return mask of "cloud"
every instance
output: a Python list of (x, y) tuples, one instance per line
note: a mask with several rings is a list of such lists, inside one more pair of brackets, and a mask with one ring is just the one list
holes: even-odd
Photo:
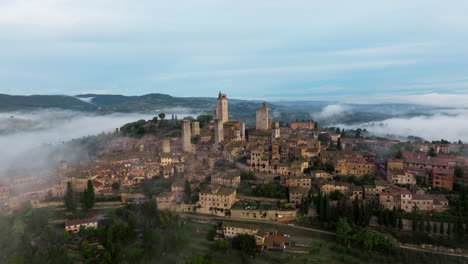
[(335, 104), (331, 105), (329, 105), (323, 108), (321, 112), (318, 113), (313, 115), (315, 119), (320, 120), (325, 120), (330, 121), (330, 119), (335, 119), (342, 116), (347, 112), (351, 111), (351, 107), (347, 105)]
[(429, 116), (418, 116), (410, 118), (391, 118), (375, 124), (360, 124), (352, 127), (358, 127), (365, 128), (373, 134), (385, 136), (389, 135), (406, 136), (416, 136), (421, 137), (427, 140), (439, 140), (442, 138), (453, 142), (461, 139), (464, 142), (468, 142), (468, 110), (458, 110), (436, 113)]
[[(2, 177), (2, 173), (13, 167), (30, 168), (32, 164), (39, 165), (54, 165), (53, 162), (58, 162), (49, 160), (49, 155), (64, 142), (74, 139), (97, 134), (103, 132), (111, 132), (127, 123), (143, 119), (148, 120), (154, 117), (149, 114), (122, 114), (100, 115), (90, 114), (71, 111), (44, 110), (27, 113), (0, 113), (0, 147), (1, 151), (0, 168), (0, 180)], [(177, 114), (179, 118), (192, 115), (182, 108), (168, 109), (164, 111), (169, 119), (171, 114)], [(66, 160), (70, 158), (75, 157), (79, 150), (73, 149), (68, 149), (62, 153), (62, 159)], [(1, 124), (8, 124), (6, 127)]]

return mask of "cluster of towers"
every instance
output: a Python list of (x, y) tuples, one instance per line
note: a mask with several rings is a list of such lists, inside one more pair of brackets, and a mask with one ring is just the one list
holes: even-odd
[[(223, 141), (227, 135), (227, 137), (241, 141), (246, 139), (246, 130), (245, 123), (234, 121), (229, 121), (228, 106), (228, 100), (227, 95), (220, 92), (218, 95), (217, 103), (213, 108), (213, 116), (214, 122), (213, 126), (214, 134), (214, 142), (216, 146)], [(269, 111), (267, 102), (263, 102), (261, 107), (256, 110), (256, 130), (267, 130), (271, 129), (271, 135), (274, 139), (280, 137), (280, 130), (278, 121), (272, 124), (269, 118)], [(182, 134), (181, 143), (183, 152), (193, 152), (192, 137), (200, 136), (200, 123), (197, 121), (190, 122), (189, 120), (182, 120)], [(171, 143), (169, 139), (164, 139), (162, 143), (162, 149), (164, 153), (171, 153)]]

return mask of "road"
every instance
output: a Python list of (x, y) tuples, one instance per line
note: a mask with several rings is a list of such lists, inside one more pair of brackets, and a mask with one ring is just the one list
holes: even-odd
[[(305, 230), (336, 236), (336, 233), (322, 230), (318, 229), (300, 226), (294, 225), (290, 225), (283, 223), (274, 222), (268, 221), (255, 220), (235, 219), (229, 219), (222, 217), (206, 215), (179, 214), (183, 217), (202, 220), (215, 224), (220, 220), (229, 220), (258, 223), (270, 224), (275, 225), (282, 226), (286, 226), (290, 228)], [(423, 249), (414, 246), (402, 245), (398, 246), (403, 249), (429, 253), (440, 254), (449, 256), (460, 257), (468, 258), (468, 255), (453, 253), (448, 253), (444, 252), (434, 251)]]

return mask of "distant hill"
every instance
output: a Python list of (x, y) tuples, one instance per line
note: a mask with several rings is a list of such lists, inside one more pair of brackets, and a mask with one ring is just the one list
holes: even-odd
[[(0, 94), (0, 112), (21, 111), (28, 111), (36, 109), (54, 108), (79, 111), (95, 112), (101, 114), (106, 114), (119, 112), (124, 113), (158, 113), (172, 109), (182, 110), (187, 113), (200, 114), (211, 114), (216, 101), (216, 97), (175, 97), (165, 94), (154, 93), (140, 96), (85, 94), (74, 96), (51, 95), (15, 96)], [(429, 113), (432, 107), (408, 104), (347, 104), (347, 110), (334, 117), (319, 119), (320, 124), (330, 124), (337, 123), (352, 124), (385, 120), (394, 117), (405, 117)], [(279, 101), (269, 103), (270, 115), (273, 120), (284, 121), (290, 121), (314, 119), (325, 106), (337, 103), (320, 101)], [(255, 110), (260, 106), (261, 100), (251, 100), (229, 99), (229, 115), (231, 120), (242, 120), (249, 125), (255, 125)]]
[(98, 109), (95, 105), (87, 103), (74, 97), (69, 96), (55, 95), (43, 95), (21, 96), (13, 96), (4, 94), (0, 94), (0, 112), (16, 111), (23, 110), (28, 110), (50, 108), (56, 108), (72, 110), (81, 111), (94, 111)]

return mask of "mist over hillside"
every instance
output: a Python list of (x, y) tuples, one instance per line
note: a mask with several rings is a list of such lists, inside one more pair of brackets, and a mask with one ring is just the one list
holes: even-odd
[(379, 136), (383, 136), (397, 138), (411, 136), (415, 136), (423, 138), (430, 141), (444, 139), (453, 142), (460, 140), (464, 142), (468, 142), (468, 109), (444, 109), (446, 110), (435, 111), (431, 111), (423, 115), (416, 115), (409, 117), (393, 117), (381, 121), (360, 123), (358, 124), (348, 125), (341, 123), (335, 123), (335, 126), (347, 128), (364, 128), (373, 134)]
[[(4, 111), (6, 104), (0, 108), (0, 145), (2, 156), (0, 163), (0, 173), (14, 167), (18, 164), (27, 164), (32, 167), (74, 157), (77, 151), (64, 148), (60, 151), (49, 146), (60, 146), (63, 142), (82, 137), (110, 131), (127, 123), (142, 119), (149, 119), (161, 112), (165, 112), (168, 119), (173, 114), (177, 114), (179, 118), (190, 115), (210, 114), (217, 98), (187, 98), (158, 94), (138, 96), (104, 95), (87, 94), (74, 97), (66, 97), (65, 101), (73, 104), (59, 103), (63, 96), (22, 96), (16, 97), (0, 96), (0, 100), (9, 100), (14, 97), (14, 103), (7, 104), (15, 111)], [(330, 103), (319, 101), (279, 101), (269, 103), (271, 120), (288, 122), (297, 120), (314, 119), (322, 126), (336, 126), (348, 128), (365, 128), (375, 135), (399, 138), (409, 136), (417, 136), (429, 140), (438, 140), (442, 138), (452, 141), (468, 141), (468, 109), (451, 109), (409, 104), (371, 104), (367, 105)], [(255, 126), (255, 111), (259, 106), (261, 101), (229, 99), (229, 119), (245, 121), (248, 126)], [(82, 106), (80, 111), (71, 110), (66, 108), (74, 108), (78, 105)], [(23, 162), (26, 159), (34, 162)]]
[[(115, 113), (106, 115), (65, 110), (53, 110), (49, 109), (30, 112), (12, 112), (0, 114), (0, 147), (1, 151), (0, 168), (0, 179), (5, 171), (14, 168), (28, 168), (33, 169), (37, 167), (42, 167), (50, 165), (56, 165), (61, 160), (70, 160), (79, 156), (81, 150), (72, 148), (63, 143), (70, 140), (98, 134), (104, 132), (111, 132), (127, 123), (142, 119), (149, 120), (155, 116), (150, 114), (126, 113)], [(165, 113), (170, 117), (171, 113), (179, 116), (180, 118), (191, 115), (183, 108), (176, 108), (174, 109), (165, 109)]]

